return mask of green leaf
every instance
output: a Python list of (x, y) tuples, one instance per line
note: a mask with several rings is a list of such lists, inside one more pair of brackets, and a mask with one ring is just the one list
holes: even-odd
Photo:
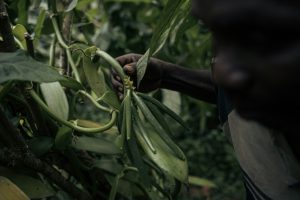
[(216, 188), (217, 187), (213, 182), (206, 179), (201, 178), (194, 176), (189, 176), (188, 179), (189, 184), (198, 186), (202, 186), (202, 187), (204, 186), (212, 188)]
[(160, 136), (172, 150), (174, 154), (175, 155), (179, 158), (183, 160), (185, 160), (186, 159), (184, 154), (181, 150), (172, 140), (167, 134), (160, 124), (154, 116), (150, 110), (147, 106), (143, 101), (142, 99), (138, 97), (134, 92), (133, 95), (134, 99), (137, 104), (139, 109), (140, 109), (144, 116), (151, 125), (156, 132), (159, 133)]
[(34, 60), (23, 51), (19, 50), (12, 53), (0, 53), (0, 83), (12, 80), (28, 81), (39, 82), (47, 82), (62, 81), (66, 79), (56, 71), (45, 64), (38, 62)]
[(16, 185), (8, 179), (6, 177), (0, 176), (0, 199), (3, 200), (30, 200), (30, 198)]
[(144, 163), (142, 155), (137, 145), (137, 143), (136, 136), (132, 135), (133, 136), (129, 139), (131, 140), (126, 140), (128, 149), (128, 155), (131, 161), (135, 167), (139, 170), (140, 176), (140, 177), (144, 177), (140, 180), (145, 186), (150, 187), (151, 181), (150, 182), (150, 177), (148, 173), (148, 168), (146, 164)]
[(84, 90), (84, 88), (82, 84), (77, 81), (73, 78), (71, 77), (65, 76), (64, 75), (65, 79), (61, 81), (59, 81), (62, 86), (65, 87), (70, 88), (76, 90)]
[(17, 23), (20, 24), (26, 25), (27, 24), (28, 14), (28, 0), (19, 0), (18, 3), (18, 19)]
[(86, 78), (90, 86), (97, 96), (100, 97), (105, 93), (107, 89), (106, 90), (105, 78), (103, 73), (101, 69), (98, 70), (98, 68), (99, 64), (95, 63), (92, 62), (92, 56), (94, 56), (97, 49), (96, 47), (90, 47), (84, 51), (85, 53), (85, 55), (83, 55), (83, 67), (85, 75)]
[(160, 124), (165, 131), (166, 131), (170, 136), (172, 132), (170, 127), (164, 117), (164, 114), (153, 104), (151, 102), (145, 101), (145, 103), (149, 108), (154, 116)]
[(65, 11), (66, 12), (68, 12), (74, 9), (76, 6), (78, 2), (78, 0), (72, 0), (67, 7)]
[(151, 39), (150, 48), (146, 52), (140, 59), (137, 64), (137, 86), (139, 86), (140, 81), (143, 79), (146, 69), (149, 58), (160, 51), (159, 50), (164, 46), (170, 34), (170, 33), (180, 29), (180, 26), (183, 22), (182, 18), (186, 18), (190, 10), (190, 0), (169, 0), (163, 11), (161, 15), (160, 20), (155, 30)]
[(62, 119), (67, 120), (68, 120), (69, 110), (69, 106), (67, 98), (65, 93), (62, 87), (59, 82), (55, 82), (51, 83), (44, 83), (40, 84), (41, 91), (48, 106), (51, 111), (57, 116)]
[(145, 94), (139, 93), (138, 92), (138, 96), (139, 96), (146, 101), (147, 101), (153, 104), (159, 108), (163, 113), (167, 114), (176, 121), (180, 124), (185, 128), (188, 129), (187, 125), (186, 124), (181, 118), (180, 116), (179, 116), (174, 112), (166, 106), (154, 98), (151, 97)]
[(59, 130), (56, 135), (55, 140), (55, 147), (60, 150), (63, 150), (69, 146), (72, 142), (72, 137), (73, 139), (72, 133), (72, 129), (68, 127), (64, 126), (63, 126), (59, 128)]
[(27, 32), (26, 28), (22, 25), (20, 24), (16, 24), (18, 25), (14, 26), (12, 32), (13, 30), (13, 34), (16, 38), (21, 44), (22, 45), (21, 48), (23, 49), (27, 49), (27, 47), (25, 37), (25, 33), (27, 33)]
[(76, 149), (89, 151), (101, 154), (107, 154), (111, 155), (120, 154), (121, 152), (117, 146), (112, 142), (107, 140), (96, 138), (83, 136), (81, 137), (76, 137), (72, 142), (71, 146)]
[(148, 127), (149, 136), (151, 140), (156, 151), (155, 153), (151, 150), (142, 137), (141, 134), (136, 134), (137, 137), (139, 142), (140, 142), (142, 147), (151, 160), (155, 163), (161, 168), (169, 174), (177, 179), (182, 182), (187, 182), (188, 176), (188, 170), (187, 159), (183, 160), (176, 157), (172, 152), (172, 151), (166, 143), (158, 134), (160, 134), (153, 130), (149, 128)]
[(98, 160), (93, 163), (92, 167), (98, 168), (115, 175), (119, 174), (124, 168), (123, 166), (118, 163), (114, 160), (110, 159), (100, 159), (102, 160)]
[(15, 184), (31, 199), (40, 199), (52, 196), (55, 194), (52, 188), (48, 184), (44, 183), (40, 180), (27, 175), (17, 173), (14, 171), (6, 168), (0, 167), (0, 175), (5, 177), (9, 179)]
[(156, 154), (156, 149), (154, 147), (153, 143), (149, 137), (148, 133), (145, 129), (145, 128), (142, 124), (140, 120), (137, 117), (136, 119), (136, 124), (135, 129), (137, 133), (141, 135), (145, 142), (153, 153)]
[(39, 17), (38, 17), (36, 25), (34, 31), (34, 44), (36, 45), (40, 38), (44, 24), (46, 16), (46, 10), (43, 8), (41, 8), (41, 10), (39, 14)]
[(120, 109), (120, 102), (115, 92), (111, 91), (106, 91), (108, 92), (104, 92), (106, 93), (96, 101), (102, 101), (107, 104), (118, 110)]
[(139, 85), (144, 76), (150, 56), (150, 50), (148, 49), (144, 55), (138, 60), (137, 65), (137, 87), (139, 87)]
[(53, 146), (54, 145), (54, 141), (53, 138), (49, 137), (45, 137), (41, 136), (40, 137), (36, 137), (28, 141), (28, 145), (30, 150), (37, 156), (39, 157), (43, 155), (49, 151)]
[(162, 48), (170, 34), (178, 24), (182, 18), (182, 12), (187, 13), (189, 13), (190, 9), (190, 1), (188, 0), (169, 0), (163, 11), (161, 15), (161, 19), (158, 24), (155, 30), (151, 39), (150, 46), (150, 56), (154, 55), (155, 54)]

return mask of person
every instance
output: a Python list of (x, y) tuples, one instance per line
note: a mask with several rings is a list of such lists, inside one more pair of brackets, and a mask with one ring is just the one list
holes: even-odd
[[(215, 57), (212, 64), (211, 70), (193, 70), (153, 58), (149, 61), (145, 75), (139, 86), (138, 91), (147, 92), (160, 88), (164, 88), (181, 92), (201, 100), (217, 104), (221, 122), (233, 146), (242, 171), (248, 200), (272, 199), (277, 200), (300, 200), (300, 149), (297, 137), (300, 110), (298, 100), (300, 93), (300, 44), (299, 40), (300, 26), (300, 1), (258, 0), (247, 1), (229, 0), (192, 0), (192, 13), (212, 30), (215, 48)], [(117, 58), (118, 62), (124, 67), (124, 71), (134, 79), (136, 79), (135, 61), (139, 59), (141, 55), (135, 54), (127, 54)], [(122, 99), (123, 87), (120, 78), (113, 72), (111, 81)]]

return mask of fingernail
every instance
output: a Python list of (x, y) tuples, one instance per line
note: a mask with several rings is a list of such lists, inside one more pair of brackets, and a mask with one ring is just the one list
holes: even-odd
[(121, 81), (121, 78), (118, 76), (116, 76), (116, 79), (119, 81)]
[(133, 64), (128, 64), (124, 66), (124, 70), (127, 75), (133, 75), (135, 70), (133, 66), (131, 65)]

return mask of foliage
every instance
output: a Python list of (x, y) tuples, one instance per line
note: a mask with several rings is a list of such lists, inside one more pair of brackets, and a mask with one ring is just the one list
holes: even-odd
[[(215, 109), (211, 106), (182, 96), (179, 111), (182, 119), (170, 109), (163, 105), (165, 92), (158, 91), (150, 96), (136, 93), (129, 78), (124, 75), (119, 65), (112, 57), (131, 52), (148, 53), (145, 57), (155, 54), (162, 59), (194, 67), (208, 67), (211, 59), (210, 34), (204, 26), (196, 26), (197, 22), (189, 14), (189, 1), (185, 0), (172, 1), (132, 0), (66, 0), (62, 1), (20, 0), (15, 1), (7, 0), (9, 17), (14, 26), (13, 33), (19, 50), (12, 53), (0, 53), (0, 179), (6, 181), (8, 186), (0, 191), (15, 191), (15, 195), (26, 196), (37, 199), (45, 198), (50, 199), (167, 199), (186, 198), (183, 187), (189, 180), (191, 184), (211, 189), (215, 188), (215, 184), (199, 177), (211, 179), (220, 187), (226, 180), (235, 185), (227, 197), (240, 196), (235, 194), (240, 187), (235, 180), (237, 167), (232, 158), (228, 143), (216, 128), (215, 116), (211, 114)], [(120, 102), (111, 88), (109, 77), (110, 66), (117, 70), (125, 84), (125, 99)], [(212, 168), (208, 156), (219, 155), (225, 151), (220, 160), (227, 167)], [(218, 188), (208, 194), (220, 199), (226, 194)], [(193, 177), (188, 178), (188, 163), (190, 173)], [(166, 17), (158, 23), (161, 15)], [(144, 70), (146, 66), (141, 64), (140, 68)], [(188, 122), (190, 129), (184, 129)], [(25, 37), (26, 33), (30, 33), (30, 37)], [(183, 152), (177, 145), (182, 146)]]

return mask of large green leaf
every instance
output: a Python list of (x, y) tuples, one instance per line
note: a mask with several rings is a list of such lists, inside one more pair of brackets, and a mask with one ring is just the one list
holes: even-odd
[(145, 73), (148, 61), (150, 57), (157, 53), (165, 44), (171, 32), (179, 31), (181, 25), (186, 17), (187, 17), (190, 10), (190, 0), (169, 0), (163, 11), (161, 15), (160, 20), (154, 32), (150, 44), (150, 48), (146, 52), (139, 60), (137, 64), (137, 83), (138, 87)]
[(0, 83), (12, 80), (28, 81), (39, 82), (47, 82), (62, 81), (66, 79), (57, 72), (57, 71), (42, 63), (34, 60), (23, 51), (19, 50), (12, 53), (0, 53)]
[(6, 168), (0, 167), (0, 176), (3, 176), (9, 179), (15, 184), (27, 195), (32, 199), (39, 199), (48, 197), (54, 195), (54, 191), (52, 189), (48, 184), (44, 183), (40, 180), (27, 175), (17, 173), (14, 171)]
[(95, 53), (97, 49), (96, 47), (93, 47), (89, 48), (84, 51), (85, 53), (83, 56), (83, 67), (85, 74), (85, 76), (90, 86), (97, 96), (100, 97), (106, 92), (106, 89), (105, 78), (103, 73), (100, 68), (98, 71), (98, 68), (99, 64), (95, 63), (92, 62), (92, 57)]
[(6, 177), (0, 176), (0, 199), (3, 200), (30, 200), (28, 196), (16, 185), (8, 179)]
[(18, 7), (18, 19), (17, 23), (26, 25), (27, 24), (28, 14), (28, 6), (29, 0), (19, 0), (17, 5)]
[(124, 168), (121, 164), (117, 163), (115, 160), (111, 159), (100, 159), (102, 160), (98, 160), (93, 163), (92, 167), (98, 168), (103, 170), (111, 174), (116, 175), (120, 173)]
[(141, 134), (138, 133), (136, 134), (139, 142), (146, 153), (157, 165), (169, 174), (174, 177), (183, 182), (187, 182), (188, 176), (188, 169), (187, 160), (182, 160), (173, 155), (172, 151), (162, 138), (154, 131), (148, 128), (150, 140), (153, 141), (153, 144), (156, 151), (157, 152), (153, 152), (146, 143), (144, 139)]
[(83, 137), (78, 137), (74, 139), (73, 140), (71, 146), (76, 149), (84, 150), (93, 152), (101, 154), (110, 154), (108, 155), (120, 154), (121, 152), (119, 149), (114, 143), (104, 139), (102, 139), (91, 137), (81, 136)]
[(68, 119), (69, 111), (69, 106), (67, 98), (65, 93), (62, 87), (59, 82), (55, 82), (51, 83), (44, 83), (40, 84), (41, 91), (47, 104), (49, 108), (54, 114), (62, 119), (66, 120)]
[(68, 12), (74, 9), (76, 6), (78, 2), (78, 0), (71, 0), (65, 11), (66, 12)]

